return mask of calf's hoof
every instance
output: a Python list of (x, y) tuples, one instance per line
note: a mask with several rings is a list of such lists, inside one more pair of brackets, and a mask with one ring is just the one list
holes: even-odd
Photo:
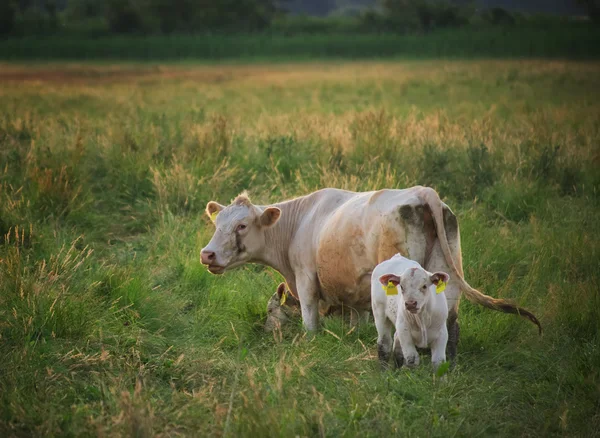
[(401, 352), (394, 352), (394, 361), (396, 368), (400, 368), (402, 367), (404, 362), (404, 358)]
[(382, 344), (378, 344), (378, 356), (381, 368), (384, 371), (388, 369), (389, 369), (389, 364), (390, 352), (386, 350)]
[(420, 363), (419, 356), (417, 355), (415, 356), (409, 356), (405, 358), (405, 366), (408, 368), (414, 368), (418, 367), (419, 363)]

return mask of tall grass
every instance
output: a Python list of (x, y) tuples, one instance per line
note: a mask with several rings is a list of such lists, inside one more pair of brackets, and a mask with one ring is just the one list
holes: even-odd
[(600, 31), (590, 24), (576, 24), (554, 25), (541, 28), (522, 27), (502, 28), (468, 28), (436, 31), (422, 35), (400, 35), (392, 33), (372, 34), (308, 34), (283, 36), (278, 34), (170, 36), (117, 36), (93, 38), (86, 37), (78, 38), (70, 36), (13, 38), (0, 41), (0, 59), (7, 60), (128, 60), (151, 61), (176, 60), (243, 60), (279, 60), (283, 61), (338, 58), (343, 59), (412, 58), (420, 59), (441, 58), (548, 58), (597, 59), (600, 54)]
[[(303, 436), (460, 435), (594, 436), (600, 426), (598, 399), (600, 351), (599, 200), (598, 109), (599, 71), (597, 64), (557, 61), (427, 62), (165, 67), (119, 66), (5, 66), (0, 96), (0, 436), (130, 435)], [(307, 339), (298, 320), (279, 334), (263, 333), (266, 303), (281, 278), (273, 270), (251, 265), (217, 278), (200, 265), (199, 252), (214, 230), (202, 210), (209, 199), (224, 203), (246, 188), (258, 203), (274, 202), (327, 186), (356, 190), (408, 187), (417, 183), (434, 186), (459, 217), (466, 278), (489, 294), (518, 301), (538, 315), (546, 331), (541, 339), (526, 321), (462, 303), (458, 366), (442, 382), (433, 378), (426, 356), (421, 370), (381, 373), (376, 361), (375, 330), (371, 323), (353, 329), (340, 317), (327, 317), (321, 334)]]

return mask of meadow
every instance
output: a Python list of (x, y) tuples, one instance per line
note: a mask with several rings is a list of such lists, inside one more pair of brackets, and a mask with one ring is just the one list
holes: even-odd
[[(600, 192), (600, 63), (539, 60), (432, 60), (219, 65), (89, 64), (0, 64), (0, 436), (502, 436), (598, 436), (600, 425)], [(299, 321), (276, 334), (263, 332), (267, 301), (282, 278), (271, 269), (252, 265), (216, 277), (205, 271), (198, 256), (214, 230), (203, 209), (209, 199), (225, 203), (246, 188), (256, 204), (274, 202), (326, 187), (360, 190), (408, 187), (417, 184), (433, 186), (456, 213), (461, 229), (465, 276), (469, 283), (491, 295), (513, 300), (537, 314), (545, 330), (542, 337), (527, 320), (476, 307), (463, 299), (460, 311), (461, 333), (457, 366), (441, 381), (431, 373), (427, 354), (419, 370), (381, 372), (377, 362), (376, 331), (372, 323), (352, 328), (341, 317), (325, 317), (321, 333), (307, 338)]]

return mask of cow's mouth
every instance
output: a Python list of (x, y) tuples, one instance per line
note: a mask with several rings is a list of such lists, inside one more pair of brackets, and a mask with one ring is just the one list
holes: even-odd
[(225, 271), (225, 267), (218, 265), (208, 265), (207, 268), (212, 274), (221, 274)]
[(418, 314), (420, 309), (419, 309), (415, 307), (416, 308), (411, 308), (407, 309), (410, 313), (414, 314)]

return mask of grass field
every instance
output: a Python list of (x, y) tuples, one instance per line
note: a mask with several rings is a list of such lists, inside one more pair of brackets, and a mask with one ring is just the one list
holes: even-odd
[[(598, 436), (600, 425), (600, 171), (600, 64), (557, 61), (417, 61), (393, 62), (213, 66), (95, 65), (0, 65), (0, 436), (420, 436)], [(512, 299), (536, 313), (545, 328), (543, 337), (525, 320), (462, 303), (458, 365), (443, 382), (433, 378), (427, 355), (419, 371), (379, 372), (373, 323), (352, 330), (341, 318), (329, 317), (317, 337), (306, 338), (299, 321), (280, 336), (262, 332), (267, 300), (281, 279), (275, 271), (253, 265), (216, 278), (199, 263), (199, 252), (214, 230), (202, 211), (210, 199), (226, 202), (246, 188), (257, 203), (274, 202), (327, 186), (356, 190), (407, 187), (416, 184), (433, 185), (457, 215), (461, 228), (465, 276), (471, 284), (492, 295)]]

